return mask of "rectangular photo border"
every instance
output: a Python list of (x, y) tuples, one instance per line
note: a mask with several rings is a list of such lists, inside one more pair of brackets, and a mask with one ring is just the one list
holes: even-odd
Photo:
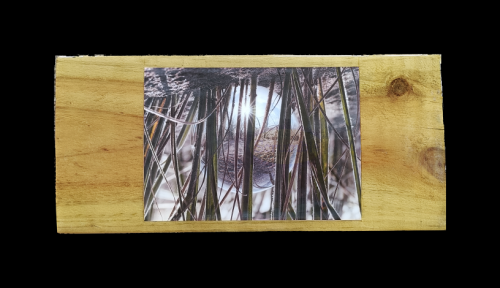
[[(361, 220), (359, 200), (361, 193), (360, 177), (361, 153), (359, 127), (359, 67), (305, 67), (284, 69), (275, 67), (263, 68), (209, 68), (163, 67), (159, 68), (145, 68), (144, 82), (145, 143), (144, 191), (145, 221), (217, 221), (240, 221), (240, 208), (242, 213), (241, 218), (251, 217), (253, 221), (266, 220)], [(203, 202), (208, 192), (210, 174), (195, 176), (190, 172), (192, 163), (197, 170), (204, 171), (203, 147), (208, 147), (208, 129), (214, 125), (220, 126), (211, 132), (218, 136), (217, 145), (223, 145), (214, 155), (219, 155), (218, 176), (217, 190), (219, 195), (214, 195), (215, 206), (210, 210), (209, 199), (205, 208)], [(273, 177), (286, 177), (277, 170), (269, 155), (284, 153), (277, 147), (278, 131), (291, 131), (282, 135), (285, 140), (283, 148), (290, 151), (290, 179), (282, 187), (283, 202), (272, 203), (280, 189), (274, 185)], [(247, 188), (252, 197), (245, 197), (244, 176), (238, 177), (242, 183), (241, 194), (236, 194), (233, 180), (236, 172), (234, 149), (236, 124), (240, 127), (239, 156), (239, 169), (243, 169), (245, 160), (251, 161), (250, 167), (253, 173), (253, 189)], [(309, 149), (298, 149), (299, 136), (293, 132), (300, 128), (304, 120), (309, 120), (311, 134), (302, 134)], [(255, 128), (250, 130), (256, 150), (243, 151), (247, 123)], [(309, 179), (313, 178), (314, 164), (321, 175), (323, 191), (316, 190)], [(286, 101), (290, 101), (287, 114), (278, 101), (283, 84), (287, 86)], [(197, 113), (208, 113), (212, 115), (201, 123), (193, 124), (168, 120), (170, 116), (189, 122), (203, 117)], [(220, 117), (202, 109), (200, 102), (214, 110), (217, 99), (224, 99), (220, 104)], [(295, 164), (295, 153), (299, 151), (309, 159), (307, 167)], [(307, 189), (292, 189), (287, 197), (287, 186), (295, 180), (298, 186), (306, 185)], [(315, 117), (300, 118), (305, 110), (315, 108)], [(171, 158), (173, 138), (181, 137), (173, 149), (177, 149), (176, 157)], [(245, 214), (245, 200), (253, 204), (249, 209), (254, 217)], [(176, 180), (176, 174), (187, 176), (184, 183)], [(177, 190), (185, 191), (180, 199)], [(208, 211), (205, 217), (196, 212)], [(301, 170), (310, 175), (300, 177)], [(181, 111), (172, 114), (177, 105)], [(309, 151), (311, 143), (316, 152)], [(320, 157), (317, 162), (309, 157)], [(331, 174), (335, 166), (337, 175)], [(317, 196), (319, 206), (313, 202)], [(197, 137), (193, 131), (202, 132)], [(244, 157), (245, 152), (254, 157)], [(237, 202), (241, 204), (241, 208), (234, 206)], [(344, 184), (336, 183), (340, 178)], [(283, 126), (275, 126), (279, 121)], [(176, 133), (171, 134), (174, 126)], [(298, 190), (308, 192), (300, 194)], [(227, 159), (221, 158), (226, 153)]]

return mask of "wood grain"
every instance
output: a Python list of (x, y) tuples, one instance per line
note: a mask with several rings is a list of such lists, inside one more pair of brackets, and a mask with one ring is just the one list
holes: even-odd
[[(56, 59), (56, 97), (55, 126), (56, 148), (56, 206), (58, 233), (110, 233), (219, 231), (382, 230), (446, 230), (446, 184), (440, 55), (414, 56), (207, 56), (81, 57)], [(286, 221), (189, 222), (143, 222), (143, 157), (143, 67), (267, 67), (313, 67), (360, 66), (362, 173), (362, 192), (363, 214), (361, 221)]]

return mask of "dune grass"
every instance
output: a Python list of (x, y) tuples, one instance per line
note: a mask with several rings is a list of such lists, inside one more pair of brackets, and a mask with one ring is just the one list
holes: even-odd
[[(355, 189), (361, 211), (361, 186), (358, 168), (355, 142), (359, 133), (359, 82), (352, 68), (348, 70), (335, 67), (335, 80), (329, 80), (329, 87), (326, 91), (321, 77), (313, 76), (313, 68), (274, 68), (264, 77), (260, 69), (248, 69), (232, 82), (216, 82), (213, 87), (205, 86), (175, 93), (171, 79), (160, 77), (165, 96), (146, 98), (144, 104), (144, 220), (153, 220), (153, 213), (160, 213), (159, 193), (170, 193), (173, 200), (170, 215), (160, 215), (161, 220), (180, 221), (219, 221), (225, 219), (252, 221), (257, 214), (276, 220), (304, 220), (310, 217), (315, 220), (341, 219), (341, 213), (335, 209), (332, 201), (340, 201), (336, 192), (348, 189), (348, 182), (345, 178), (347, 168), (351, 166)], [(268, 214), (262, 214), (263, 199), (257, 204), (254, 192), (255, 154), (259, 145), (269, 145), (269, 135), (275, 135), (273, 155), (274, 165), (269, 176), (273, 184)], [(355, 125), (351, 125), (350, 112), (343, 74), (344, 70), (350, 72), (356, 87), (357, 107)], [(325, 99), (339, 104), (345, 123), (345, 134), (329, 120)], [(256, 118), (256, 102), (258, 97), (266, 97), (263, 121)], [(278, 104), (280, 111), (277, 125), (270, 128), (269, 116)], [(262, 80), (269, 89), (269, 95), (257, 95), (257, 87)], [(337, 139), (344, 151), (331, 146)], [(292, 128), (292, 117), (297, 117), (298, 127)], [(220, 187), (221, 180), (230, 183), (229, 187)], [(275, 129), (276, 134), (269, 133), (266, 129)], [(291, 159), (292, 149), (296, 149), (295, 157)], [(227, 145), (231, 140), (235, 150)], [(243, 113), (242, 108), (248, 109), (248, 114)], [(279, 97), (273, 97), (275, 90)], [(239, 101), (235, 109), (236, 97)], [(189, 154), (189, 160), (184, 159)]]

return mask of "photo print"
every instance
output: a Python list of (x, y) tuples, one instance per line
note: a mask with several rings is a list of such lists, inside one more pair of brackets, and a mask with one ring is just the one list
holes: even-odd
[(328, 67), (294, 68), (144, 68), (144, 221), (234, 221), (279, 220), (287, 221), (302, 220), (361, 220), (361, 168), (359, 67)]

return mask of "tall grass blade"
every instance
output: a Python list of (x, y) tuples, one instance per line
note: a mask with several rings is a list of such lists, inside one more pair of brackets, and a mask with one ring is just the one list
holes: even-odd
[[(176, 124), (173, 122), (170, 123), (171, 126), (170, 131), (171, 129), (171, 134), (170, 132), (171, 138), (170, 140), (171, 144), (171, 153), (173, 160), (173, 164), (174, 172), (176, 180), (178, 194), (179, 196), (179, 201), (182, 208), (183, 204), (183, 203), (180, 180), (179, 167), (177, 156), (177, 151), (175, 135), (175, 128)], [(175, 115), (175, 104), (174, 98), (171, 102), (171, 116)], [(181, 214), (183, 221), (185, 221), (185, 217), (183, 212)]]
[[(308, 158), (305, 140), (302, 136), (302, 141), (298, 144), (301, 145), (300, 164), (298, 173), (297, 186), (297, 220), (306, 220), (306, 206), (308, 193), (307, 189), (308, 187)], [(304, 98), (306, 104), (309, 104), (307, 96), (305, 84), (301, 87), (296, 88), (299, 89), (304, 89), (302, 94)], [(307, 106), (305, 106), (306, 110), (309, 110)], [(312, 116), (312, 113), (309, 113), (309, 116)], [(303, 123), (301, 127), (303, 128)], [(306, 77), (303, 79), (306, 80)], [(297, 95), (297, 93), (294, 94)]]
[[(148, 136), (149, 131), (145, 125), (144, 127), (144, 133), (149, 144), (152, 150), (153, 149), (155, 148)], [(160, 172), (167, 185), (173, 194), (173, 190), (170, 186), (168, 182), (168, 179), (163, 171), (160, 168)], [(156, 153), (152, 153), (153, 158), (157, 165), (159, 166), (160, 164), (160, 162), (156, 155)], [(150, 220), (150, 213), (149, 215), (147, 214), (151, 212), (149, 211), (145, 211), (147, 220)], [(152, 203), (154, 200), (156, 195), (152, 195), (152, 197), (150, 197)]]
[(288, 87), (290, 86), (290, 69), (285, 69), (285, 76), (284, 85), (282, 89), (280, 116), (278, 131), (278, 136), (275, 167), (275, 186), (273, 190), (273, 215), (272, 219), (276, 220), (281, 219), (281, 215), (283, 208), (282, 193), (284, 196), (283, 178), (284, 162), (283, 156), (285, 155), (285, 147), (284, 143), (285, 125), (289, 94), (288, 91), (289, 91)]
[[(236, 126), (235, 139), (234, 144), (235, 142), (234, 163), (234, 175), (238, 175), (237, 167), (239, 152), (239, 145), (240, 133), (241, 121), (242, 103), (244, 91), (244, 80), (245, 82), (244, 78), (240, 79), (240, 89), (238, 105), (237, 118)], [(236, 191), (239, 192), (240, 183), (239, 180), (239, 176), (236, 176), (235, 183), (236, 181)], [(238, 200), (239, 196), (240, 195), (236, 194), (235, 201)]]
[(252, 203), (253, 183), (252, 179), (253, 175), (253, 170), (255, 126), (256, 100), (257, 95), (256, 91), (257, 87), (257, 74), (253, 73), (251, 77), (250, 90), (250, 112), (247, 118), (247, 128), (245, 140), (245, 148), (243, 165), (244, 171), (243, 169), (242, 211), (241, 220), (252, 220)]
[[(301, 68), (304, 77), (303, 94), (305, 101), (309, 100), (308, 107), (311, 118), (311, 123), (313, 130), (315, 143), (319, 154), (321, 151), (319, 146), (321, 138), (319, 120), (319, 110), (312, 111), (316, 99), (315, 94), (312, 87), (312, 68)], [(317, 186), (311, 185), (312, 192), (313, 220), (321, 220), (321, 198), (320, 193)]]
[[(289, 169), (291, 146), (291, 123), (292, 105), (292, 101), (290, 90), (290, 80), (288, 85), (284, 87), (286, 89), (285, 93), (287, 94), (286, 100), (285, 115), (284, 123), (283, 144), (283, 152), (284, 154), (282, 159), (283, 163), (282, 168), (282, 178), (277, 180), (282, 181), (281, 188), (281, 210), (289, 208), (285, 203), (287, 195), (288, 187), (292, 185), (292, 183), (289, 183)], [(290, 78), (290, 72), (289, 74), (288, 78)]]
[[(187, 221), (192, 221), (197, 220), (192, 216), (196, 215), (196, 203), (198, 187), (199, 175), (200, 173), (199, 168), (201, 156), (202, 134), (203, 136), (204, 123), (196, 125), (196, 130), (195, 147), (193, 156), (192, 169), (191, 175), (189, 179), (189, 184), (187, 190), (187, 194), (185, 200), (184, 208), (181, 204), (180, 211), (175, 215), (174, 215), (173, 219), (178, 220), (180, 214), (184, 213), (185, 210), (189, 205), (192, 215), (189, 212), (187, 216)], [(199, 102), (198, 115), (198, 119), (204, 118), (206, 111), (206, 94), (200, 93), (199, 97), (195, 97), (195, 101)], [(183, 127), (191, 127), (187, 125)], [(181, 132), (182, 135), (182, 129)]]
[[(146, 111), (144, 112), (145, 116), (145, 125), (150, 129), (151, 125), (159, 119), (159, 117)], [(147, 100), (144, 105), (151, 109), (151, 106), (156, 105), (161, 100), (155, 97), (154, 99), (152, 98), (147, 99)], [(149, 146), (147, 141), (145, 138), (143, 147), (144, 157), (145, 158)]]
[[(145, 188), (146, 193), (145, 195), (145, 199), (148, 199), (151, 195), (150, 191), (151, 187), (151, 183), (150, 179), (154, 179), (157, 172), (157, 167), (152, 159), (152, 155), (158, 155), (158, 150), (152, 148), (154, 144), (155, 148), (161, 139), (165, 122), (164, 118), (154, 124), (153, 126), (153, 130), (147, 135), (148, 141), (146, 146), (146, 150), (144, 162)], [(158, 109), (159, 112), (166, 112), (168, 111), (163, 111), (166, 103), (168, 101), (165, 97), (161, 102), (161, 103)]]
[[(169, 219), (171, 220), (175, 214), (173, 213), (175, 212), (179, 212), (179, 210), (177, 208), (180, 202), (181, 198), (180, 196), (175, 203), (173, 208), (168, 218)], [(181, 193), (184, 200), (183, 201), (185, 207), (187, 205), (185, 201), (186, 198), (185, 193), (187, 188), (189, 184), (189, 181), (187, 181), (182, 184), (182, 186)], [(188, 216), (194, 217), (195, 215), (195, 213), (194, 215), (188, 207)], [(191, 168), (189, 173), (188, 178), (191, 177), (192, 172), (193, 172)], [(178, 172), (181, 173), (183, 172)]]
[[(349, 147), (349, 144), (342, 138), (340, 134), (330, 121), (326, 114), (324, 106), (320, 106), (320, 102), (323, 102), (324, 97), (320, 97), (319, 101), (317, 98), (313, 97), (314, 102), (316, 102), (316, 103), (313, 109), (309, 112), (309, 116), (315, 115), (313, 114), (316, 113), (317, 109), (319, 109), (326, 121), (330, 126), (333, 130), (334, 132), (346, 147)], [(309, 81), (305, 81), (304, 85), (308, 87), (311, 94), (313, 95), (315, 94), (312, 89), (311, 84), (310, 86)], [(338, 80), (337, 78), (334, 83), (330, 88), (332, 88)]]
[[(145, 210), (150, 210), (152, 204), (152, 200), (151, 195), (156, 194), (162, 181), (162, 176), (158, 175), (151, 189), (148, 189), (149, 193), (145, 197), (146, 203)], [(181, 129), (177, 138), (176, 143), (177, 149), (181, 149), (184, 144), (190, 129), (191, 125), (185, 125)], [(187, 121), (192, 121), (196, 112), (200, 97), (195, 97), (186, 118)], [(169, 155), (163, 165), (161, 169), (165, 174), (171, 165), (172, 155)], [(178, 113), (176, 113), (178, 117), (182, 116)], [(205, 125), (202, 122), (201, 126)], [(169, 135), (166, 136), (167, 140)]]
[[(328, 177), (326, 177), (328, 174), (328, 160), (329, 140), (327, 123), (326, 118), (324, 114), (319, 114), (320, 128), (320, 137), (321, 141), (320, 146), (320, 151), (321, 159), (323, 174), (325, 177), (325, 184), (327, 188), (329, 187), (328, 182)], [(322, 208), (322, 215), (321, 220), (327, 220), (329, 216), (328, 215), (326, 204), (327, 199), (323, 199), (321, 204)], [(318, 93), (317, 97), (321, 99), (323, 98), (323, 94), (321, 78), (319, 76), (318, 81)], [(325, 110), (324, 99), (320, 103), (320, 109)]]
[(200, 119), (194, 122), (190, 121), (181, 120), (173, 117), (167, 116), (153, 110), (146, 107), (144, 107), (144, 110), (152, 114), (156, 115), (160, 117), (174, 122), (177, 123), (189, 125), (195, 125), (206, 121), (213, 113), (217, 111), (217, 109), (222, 102), (223, 98), (221, 97), (214, 106), (212, 110), (208, 110), (211, 112), (209, 114), (202, 119)]
[(345, 121), (348, 136), (352, 165), (355, 180), (356, 190), (357, 193), (360, 212), (361, 214), (361, 206), (362, 208), (361, 199), (361, 189), (359, 175), (356, 162), (357, 160), (355, 146), (354, 141), (349, 114), (344, 86), (341, 73), (340, 68), (336, 67), (338, 78), (340, 94)]
[[(159, 121), (154, 125), (149, 136), (149, 137), (155, 145), (162, 131), (158, 132), (157, 133), (157, 128), (158, 126), (162, 127), (164, 121)], [(145, 164), (144, 169), (145, 169), (144, 173), (146, 174), (148, 168), (149, 170), (149, 165), (151, 157), (152, 150), (150, 148), (149, 142), (146, 147), (146, 151), (144, 156), (145, 160)], [(162, 113), (164, 105), (165, 105), (166, 99), (163, 99), (160, 105), (160, 107), (158, 107), (158, 113)]]
[[(217, 114), (209, 116), (207, 122), (206, 145), (206, 152), (208, 156), (207, 163), (207, 186), (206, 195), (205, 216), (205, 220), (221, 220), (220, 209), (218, 209), (217, 190), (217, 180), (218, 182), (217, 173), (218, 157), (217, 149), (218, 145), (217, 136)], [(216, 89), (210, 89), (209, 94), (207, 108), (209, 111), (215, 108)]]
[(356, 122), (354, 126), (354, 134), (353, 132), (354, 137), (356, 137), (358, 132), (359, 132), (359, 128), (360, 112), (360, 104), (359, 99), (360, 101), (359, 84), (357, 80), (356, 82), (356, 79), (353, 66), (352, 68), (351, 66), (350, 68), (353, 78), (353, 80), (355, 84), (357, 101), (357, 111)]
[[(292, 172), (287, 190), (286, 195), (285, 201), (283, 206), (288, 208), (289, 214), (293, 209), (290, 199), (291, 195), (291, 191), (293, 186), (293, 184), (299, 165), (298, 165), (300, 161), (296, 160), (294, 164), (294, 167)], [(298, 145), (297, 150), (297, 154), (295, 155), (300, 155), (302, 152), (302, 145)], [(301, 133), (298, 143), (302, 143), (303, 139), (303, 134)], [(297, 216), (294, 210), (293, 212), (293, 217), (292, 217), (294, 220), (297, 219)], [(283, 210), (281, 215), (285, 214), (285, 210)], [(305, 218), (305, 209), (304, 211), (304, 220)], [(282, 219), (284, 218), (282, 215)]]
[(307, 151), (306, 146), (304, 138), (299, 144), (301, 152), (296, 154), (296, 159), (299, 163), (297, 183), (297, 220), (306, 220), (306, 214), (307, 192)]
[[(315, 183), (324, 199), (328, 199), (327, 194), (327, 189), (324, 180), (323, 172), (320, 159), (319, 160), (318, 151), (314, 139), (314, 135), (312, 127), (308, 116), (309, 112), (306, 107), (304, 101), (300, 87), (299, 81), (299, 77), (296, 69), (294, 68), (292, 69), (293, 75), (293, 82), (295, 90), (295, 94), (299, 108), (299, 112), (303, 127), (304, 134), (307, 152), (310, 161), (311, 173), (313, 177)], [(329, 201), (326, 201), (327, 207), (330, 212), (335, 220), (341, 220), (337, 212), (334, 208)]]

